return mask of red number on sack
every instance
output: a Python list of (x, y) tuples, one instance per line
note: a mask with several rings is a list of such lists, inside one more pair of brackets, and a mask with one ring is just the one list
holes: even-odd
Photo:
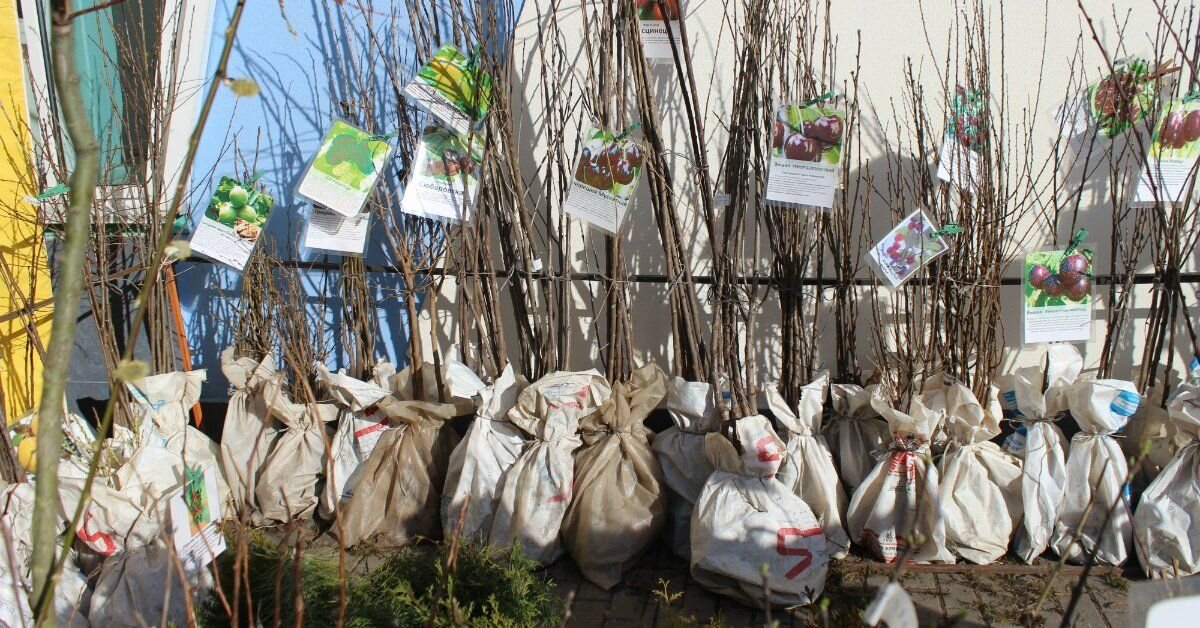
[(788, 547), (787, 542), (788, 538), (794, 536), (803, 537), (809, 537), (822, 533), (822, 528), (812, 528), (804, 530), (796, 528), (779, 528), (777, 536), (777, 553), (786, 556), (800, 556), (800, 561), (784, 575), (788, 580), (793, 579), (799, 575), (812, 564), (812, 554), (808, 549)]
[(771, 462), (779, 460), (782, 454), (779, 449), (774, 439), (770, 436), (765, 436), (754, 443), (758, 451), (758, 460), (762, 462)]
[(101, 531), (97, 531), (91, 534), (87, 534), (87, 528), (92, 519), (90, 512), (85, 517), (84, 521), (77, 532), (78, 536), (88, 544), (92, 549), (105, 556), (110, 556), (116, 552), (116, 546), (111, 536)]

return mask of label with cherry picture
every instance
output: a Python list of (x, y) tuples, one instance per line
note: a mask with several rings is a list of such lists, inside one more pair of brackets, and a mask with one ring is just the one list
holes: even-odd
[(1085, 246), (1029, 252), (1025, 257), (1023, 272), (1023, 335), (1025, 344), (1049, 342), (1080, 342), (1089, 340), (1092, 317), (1092, 271), (1093, 249)]
[(636, 0), (638, 22), (644, 57), (649, 60), (673, 60), (672, 46), (682, 55), (681, 30), (682, 0)]
[(1152, 204), (1156, 202), (1177, 203), (1183, 202), (1200, 153), (1200, 101), (1183, 102), (1178, 101), (1165, 104), (1144, 167), (1141, 172), (1133, 203), (1141, 205)]
[(981, 153), (987, 131), (984, 110), (985, 96), (982, 90), (970, 90), (958, 85), (951, 101), (946, 131), (939, 152), (937, 175), (938, 179), (969, 189), (973, 188), (979, 180), (981, 163)]
[(939, 226), (921, 210), (917, 210), (907, 217), (871, 249), (869, 255), (875, 267), (883, 278), (893, 287), (899, 286), (909, 279), (921, 268), (948, 250), (948, 245), (940, 234)]
[(614, 234), (618, 231), (636, 189), (643, 163), (644, 154), (640, 145), (631, 139), (599, 129), (592, 129), (585, 133), (576, 169), (563, 208), (566, 213), (579, 218), (605, 231)]
[(773, 121), (771, 159), (765, 195), (767, 200), (772, 202), (832, 208), (839, 181), (842, 144), (845, 133), (845, 111), (817, 106), (784, 105), (777, 110)]
[(481, 171), (483, 137), (476, 134), (461, 135), (452, 129), (435, 122), (426, 126), (418, 143), (401, 203), (401, 210), (405, 213), (432, 218), (445, 218), (455, 221), (470, 220)]

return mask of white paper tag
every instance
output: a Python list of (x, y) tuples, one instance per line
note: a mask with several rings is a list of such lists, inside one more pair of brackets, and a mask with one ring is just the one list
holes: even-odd
[(726, 193), (718, 193), (714, 195), (713, 201), (714, 207), (719, 208), (729, 206), (731, 202), (731, 195)]
[(342, 120), (335, 120), (322, 142), (296, 190), (297, 194), (345, 216), (355, 216), (359, 214), (373, 190), (393, 148), (387, 141), (355, 127)]
[[(673, 60), (672, 39), (678, 54), (683, 55), (680, 20), (682, 15), (681, 6), (683, 0), (659, 0), (659, 2), (639, 2), (638, 17), (639, 30), (644, 57), (649, 60)], [(670, 36), (668, 36), (668, 29), (666, 20), (670, 20)]]
[(892, 286), (899, 286), (913, 276), (919, 269), (947, 251), (948, 246), (944, 239), (935, 234), (940, 227), (921, 210), (917, 210), (908, 216), (871, 249), (869, 254), (874, 266), (885, 280)]
[(222, 517), (220, 500), (218, 496), (215, 469), (208, 467), (203, 469), (202, 476), (186, 481), (183, 489), (170, 499), (170, 534), (173, 538), (176, 551), (186, 574), (196, 574), (226, 549), (226, 542), (217, 525)]
[(353, 217), (346, 217), (318, 205), (313, 207), (305, 230), (304, 246), (308, 248), (342, 254), (361, 255), (365, 252), (366, 244), (371, 222), (371, 212), (365, 212)]
[(1058, 106), (1054, 111), (1054, 118), (1058, 126), (1061, 136), (1071, 138), (1084, 133), (1089, 129), (1090, 119), (1086, 104), (1087, 100), (1085, 95), (1081, 94), (1073, 97)]
[(939, 152), (937, 175), (938, 180), (945, 181), (966, 189), (974, 189), (980, 177), (980, 155), (949, 136), (945, 136)]
[(401, 209), (406, 213), (427, 217), (439, 217), (457, 221), (470, 220), (477, 192), (481, 166), (482, 136), (463, 136), (448, 128), (435, 124), (426, 127), (419, 141), (401, 203)]

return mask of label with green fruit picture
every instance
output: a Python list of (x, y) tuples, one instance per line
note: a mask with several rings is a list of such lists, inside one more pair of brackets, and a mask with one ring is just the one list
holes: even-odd
[(409, 177), (401, 202), (401, 210), (406, 213), (420, 216), (446, 218), (456, 221), (470, 220), (482, 169), (483, 137), (477, 134), (462, 135), (447, 127), (434, 123), (426, 126), (417, 145)]
[(405, 87), (404, 93), (420, 107), (435, 116), (444, 124), (460, 134), (466, 135), (480, 123), (486, 115), (490, 104), (492, 86), (491, 77), (480, 67), (477, 56), (469, 56), (448, 44), (441, 47), (429, 62), (422, 66), (413, 81)]
[(1025, 344), (1049, 342), (1080, 342), (1089, 340), (1093, 301), (1092, 290), (1093, 247), (1080, 246), (1073, 249), (1052, 249), (1030, 252), (1025, 256), (1022, 281), (1024, 306), (1023, 317), (1023, 336)]
[(939, 234), (940, 228), (923, 210), (917, 210), (910, 214), (868, 252), (872, 265), (889, 284), (894, 287), (901, 285), (915, 274), (918, 270), (949, 250), (947, 243)]
[(839, 183), (841, 154), (846, 122), (846, 111), (818, 106), (786, 105), (777, 109), (772, 125), (771, 157), (765, 196), (771, 202), (829, 208), (833, 207), (835, 194)]
[(254, 183), (254, 178), (245, 183), (225, 175), (220, 181), (190, 241), (190, 247), (192, 252), (239, 270), (243, 270), (256, 244), (273, 205), (273, 198)]
[(336, 118), (325, 136), (307, 171), (297, 187), (297, 194), (350, 218), (359, 214), (374, 188), (393, 148), (387, 140), (357, 128), (342, 120)]
[(653, 61), (673, 61), (675, 53), (682, 54), (681, 24), (683, 0), (635, 0), (640, 34), (644, 58)]
[(1157, 202), (1178, 203), (1183, 201), (1200, 156), (1200, 101), (1173, 101), (1165, 104), (1159, 119), (1144, 167), (1140, 174), (1134, 201), (1136, 205), (1151, 205)]
[(611, 234), (615, 234), (619, 229), (637, 187), (644, 160), (643, 148), (632, 139), (603, 130), (592, 128), (584, 134), (576, 169), (563, 208), (565, 213), (579, 218)]
[(937, 179), (971, 190), (979, 180), (981, 159), (980, 152), (983, 147), (987, 132), (985, 111), (986, 99), (984, 91), (956, 86), (956, 90), (950, 102), (946, 130), (939, 152)]

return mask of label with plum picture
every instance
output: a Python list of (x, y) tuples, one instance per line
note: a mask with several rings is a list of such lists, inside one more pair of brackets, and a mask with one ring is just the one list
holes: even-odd
[(563, 208), (565, 213), (575, 216), (605, 231), (614, 234), (618, 231), (636, 189), (643, 163), (643, 152), (641, 146), (631, 139), (598, 129), (590, 129), (584, 136), (576, 169)]
[(296, 189), (297, 194), (346, 216), (352, 217), (359, 214), (373, 190), (393, 146), (382, 136), (377, 136), (355, 127), (342, 120), (334, 121)]
[(1074, 248), (1044, 250), (1027, 253), (1023, 269), (1023, 335), (1025, 344), (1049, 342), (1080, 342), (1089, 340), (1092, 317), (1092, 270), (1093, 248), (1081, 246)]
[(673, 60), (672, 43), (673, 39), (675, 48), (682, 55), (681, 32), (682, 0), (636, 0), (638, 22), (644, 57), (649, 60)]
[(462, 135), (439, 124), (432, 124), (425, 127), (411, 166), (411, 173), (403, 194), (401, 208), (403, 212), (419, 216), (447, 218), (456, 221), (470, 220), (475, 200), (481, 168), (483, 138), (477, 135)]
[(984, 106), (986, 102), (983, 90), (970, 90), (957, 85), (955, 94), (951, 101), (946, 131), (939, 152), (937, 178), (963, 188), (972, 189), (980, 179), (981, 155), (987, 131), (985, 123)]
[(939, 233), (939, 226), (921, 210), (917, 210), (908, 216), (871, 249), (869, 255), (874, 266), (882, 277), (893, 287), (899, 286), (909, 279), (921, 268), (948, 250), (948, 245)]
[(787, 105), (779, 108), (773, 121), (771, 159), (765, 195), (767, 200), (772, 202), (829, 208), (833, 206), (840, 173), (839, 166), (845, 127), (845, 111), (814, 106)]
[(1145, 166), (1141, 172), (1133, 203), (1140, 205), (1153, 204), (1160, 201), (1166, 203), (1178, 203), (1183, 201), (1200, 154), (1200, 102), (1182, 102), (1177, 101), (1165, 104), (1150, 147)]
[(274, 200), (261, 187), (254, 184), (256, 177), (244, 182), (225, 176), (220, 181), (190, 241), (191, 251), (197, 254), (240, 271), (244, 268), (265, 225)]

